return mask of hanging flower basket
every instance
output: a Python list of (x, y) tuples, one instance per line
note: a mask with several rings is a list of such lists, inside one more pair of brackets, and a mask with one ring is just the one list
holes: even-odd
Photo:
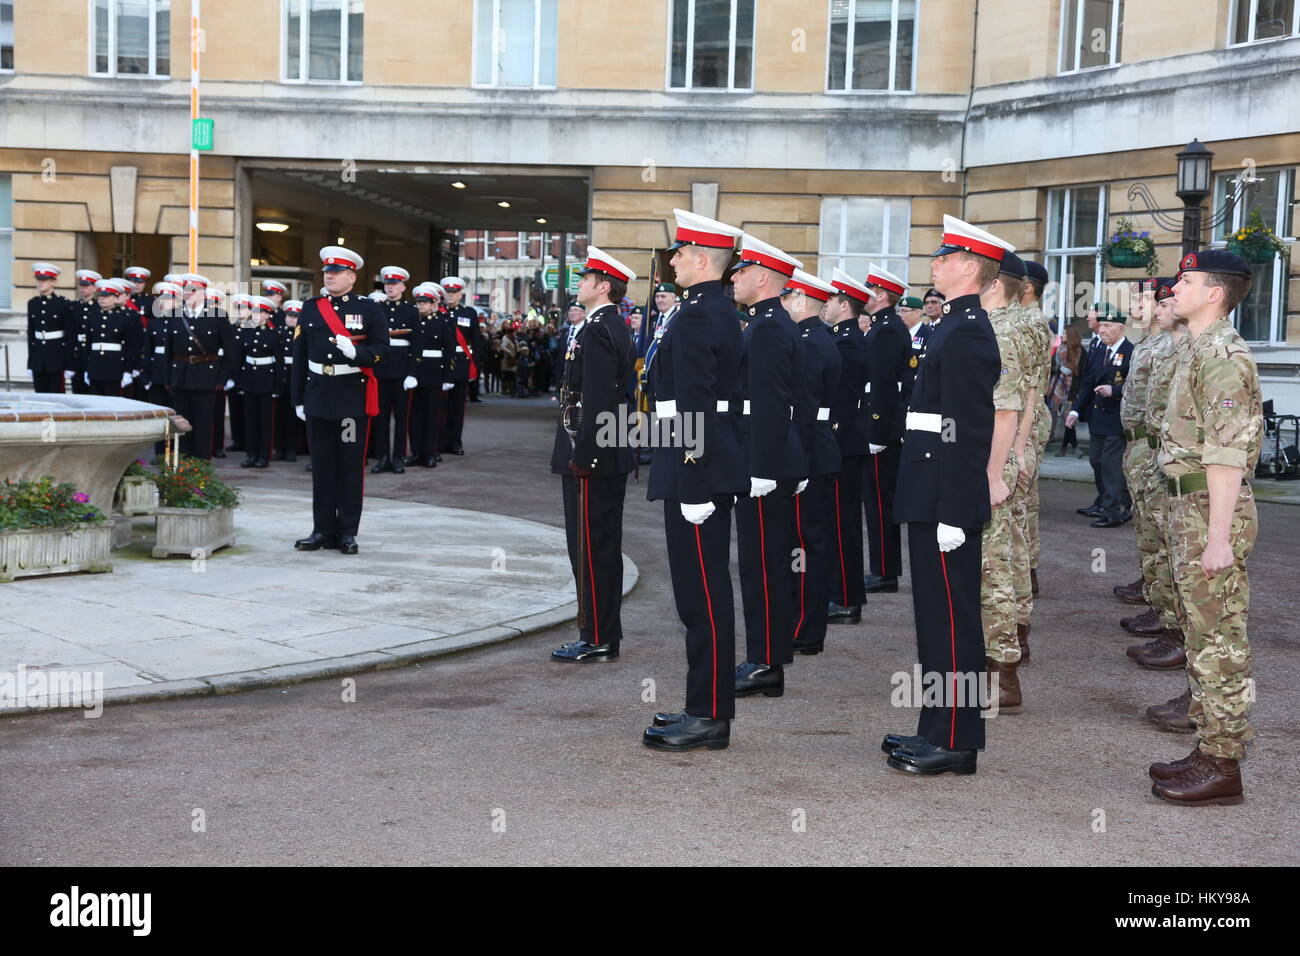
[(1285, 255), (1288, 250), (1287, 246), (1263, 221), (1259, 211), (1255, 209), (1248, 218), (1246, 224), (1228, 237), (1226, 243), (1228, 250), (1252, 263), (1265, 264), (1272, 262), (1279, 255)]
[(1140, 253), (1130, 249), (1113, 247), (1107, 250), (1107, 262), (1114, 267), (1124, 269), (1143, 269), (1152, 261), (1153, 255)]
[(1149, 275), (1155, 275), (1158, 271), (1155, 245), (1148, 232), (1137, 233), (1129, 220), (1122, 218), (1117, 223), (1115, 232), (1103, 248), (1108, 264), (1118, 269), (1144, 269)]

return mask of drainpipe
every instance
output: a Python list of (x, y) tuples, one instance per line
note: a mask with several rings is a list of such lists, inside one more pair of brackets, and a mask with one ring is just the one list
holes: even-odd
[(961, 142), (960, 164), (962, 180), (962, 207), (961, 218), (966, 220), (966, 204), (969, 184), (967, 172), (965, 151), (966, 143), (966, 131), (974, 95), (976, 78), (976, 58), (978, 34), (979, 0), (975, 0), (973, 23), (972, 40), (970, 86), (968, 94), (968, 101), (963, 119)]

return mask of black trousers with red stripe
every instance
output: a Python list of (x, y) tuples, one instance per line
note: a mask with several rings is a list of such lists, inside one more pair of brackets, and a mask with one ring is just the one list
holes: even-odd
[(365, 452), (371, 419), (365, 417), (360, 423), (351, 419), (326, 419), (309, 415), (306, 421), (312, 466), (312, 483), (313, 531), (325, 534), (356, 536), (363, 502)]
[(833, 531), (837, 553), (838, 566), (832, 574), (830, 600), (842, 606), (860, 606), (866, 601), (863, 580), (863, 525), (859, 517), (862, 512), (862, 482), (864, 463), (862, 456), (850, 456), (843, 459), (842, 472), (832, 483), (836, 519)]
[(391, 458), (400, 463), (407, 453), (407, 430), (408, 414), (412, 398), (410, 391), (403, 389), (403, 378), (384, 379), (378, 380), (379, 412), (372, 424), (372, 444), (370, 455), (378, 459)]
[(737, 497), (736, 514), (738, 566), (746, 633), (746, 659), (773, 667), (793, 662), (792, 640), (796, 621), (794, 562), (794, 489), (798, 482), (780, 481), (775, 491), (758, 499), (744, 495)]
[[(937, 524), (928, 523), (908, 523), (909, 557), (919, 660), (923, 683), (931, 673), (943, 674), (944, 699), (939, 705), (921, 707), (917, 733), (936, 745), (959, 750), (984, 748), (985, 729), (977, 694), (984, 681), (985, 664), (984, 639), (980, 603), (981, 569), (981, 529), (964, 529), (966, 538), (963, 546), (943, 554), (939, 551), (936, 538)], [(964, 705), (953, 708), (942, 704), (959, 701)], [(954, 682), (961, 695), (953, 694)]]
[[(580, 630), (580, 639), (591, 643), (619, 647), (622, 636), (621, 626), (622, 566), (621, 543), (627, 474), (607, 476), (593, 476), (583, 480), (586, 485), (585, 517), (586, 547), (582, 600), (584, 605), (586, 626)], [(571, 475), (561, 475), (568, 551), (576, 583), (579, 579), (578, 559), (577, 480)]]
[(838, 579), (838, 560), (835, 541), (834, 477), (813, 477), (803, 492), (795, 497), (795, 546), (801, 550), (802, 561), (796, 566), (804, 570), (794, 572), (795, 614), (794, 639), (809, 643), (822, 643), (827, 633), (828, 603), (831, 597), (832, 581)]
[(897, 578), (901, 569), (901, 527), (892, 520), (901, 452), (901, 442), (892, 442), (878, 455), (868, 455), (864, 463), (863, 507), (867, 530), (869, 571), (883, 578)]
[(735, 715), (735, 624), (730, 563), (731, 514), (734, 498), (729, 495), (712, 498), (716, 511), (700, 525), (685, 521), (677, 501), (664, 501), (666, 542), (672, 587), (679, 617), (686, 629), (687, 677), (685, 712), (693, 716), (731, 720)]

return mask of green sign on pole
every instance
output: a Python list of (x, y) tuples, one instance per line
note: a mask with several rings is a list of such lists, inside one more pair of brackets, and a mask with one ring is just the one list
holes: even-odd
[[(557, 288), (559, 270), (558, 265), (546, 265), (542, 272), (542, 283), (544, 291), (553, 291)], [(580, 278), (578, 265), (568, 265), (566, 269), (567, 275), (566, 289), (569, 294), (576, 294)]]
[(197, 118), (192, 121), (192, 149), (204, 151), (209, 151), (213, 149), (214, 135), (214, 120), (210, 118)]

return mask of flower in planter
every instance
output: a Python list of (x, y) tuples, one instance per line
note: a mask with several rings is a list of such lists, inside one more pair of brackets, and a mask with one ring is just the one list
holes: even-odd
[(85, 507), (90, 498), (84, 493), (76, 492), (74, 486), (68, 483), (56, 483), (50, 475), (38, 479), (18, 481), (6, 479), (0, 494), (0, 531), (41, 528), (66, 528), (72, 531), (77, 525), (102, 523), (106, 518), (95, 509)]
[(1137, 232), (1127, 219), (1121, 218), (1118, 222), (1115, 230), (1103, 250), (1109, 263), (1119, 268), (1135, 268), (1143, 265), (1148, 275), (1156, 275), (1159, 271), (1159, 263), (1157, 258), (1155, 245), (1148, 232)]

